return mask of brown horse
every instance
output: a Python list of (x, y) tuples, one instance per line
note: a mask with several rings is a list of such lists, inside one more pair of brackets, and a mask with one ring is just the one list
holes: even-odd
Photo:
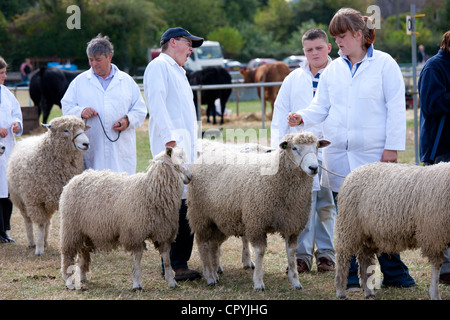
[[(273, 82), (282, 82), (286, 76), (290, 73), (290, 69), (286, 63), (282, 62), (271, 62), (273, 63), (265, 64), (260, 66), (255, 69), (249, 68), (245, 69), (241, 69), (240, 73), (243, 75), (245, 83)], [(272, 119), (274, 107), (274, 103), (280, 88), (280, 86), (275, 86), (271, 87), (264, 87), (264, 115), (266, 111), (266, 101), (270, 102), (272, 106), (272, 110), (270, 115), (270, 119)], [(260, 98), (260, 91), (258, 87), (258, 95)]]

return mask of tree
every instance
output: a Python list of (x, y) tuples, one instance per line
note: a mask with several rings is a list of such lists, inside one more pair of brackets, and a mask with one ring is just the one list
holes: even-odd
[(257, 12), (254, 18), (254, 23), (257, 28), (261, 28), (265, 32), (270, 32), (273, 34), (274, 40), (283, 42), (287, 40), (289, 35), (293, 28), (292, 22), (293, 18), (293, 12), (288, 2), (284, 0), (269, 0), (268, 6), (261, 9)]
[(207, 39), (220, 42), (223, 47), (225, 51), (226, 56), (234, 57), (239, 54), (243, 47), (245, 43), (239, 31), (235, 28), (226, 26), (227, 27), (221, 27), (214, 30), (207, 35)]

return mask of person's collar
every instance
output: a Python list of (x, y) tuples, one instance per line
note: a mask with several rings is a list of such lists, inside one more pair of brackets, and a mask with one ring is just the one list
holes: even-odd
[[(307, 59), (304, 60), (304, 61), (300, 63), (300, 67), (305, 70), (312, 74), (310, 67), (310, 65)], [(328, 61), (328, 62), (326, 66), (318, 71), (320, 74), (332, 61), (332, 60), (330, 56), (327, 57)]]
[[(363, 59), (357, 63), (360, 63), (365, 60), (373, 58), (373, 54), (374, 50), (373, 44), (371, 44), (368, 49)], [(343, 54), (341, 50), (339, 50), (338, 53), (342, 58), (350, 62), (350, 59), (344, 54)]]

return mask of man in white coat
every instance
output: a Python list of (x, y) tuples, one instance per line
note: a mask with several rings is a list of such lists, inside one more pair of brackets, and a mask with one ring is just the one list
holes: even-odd
[[(302, 36), (303, 51), (307, 59), (299, 68), (291, 72), (284, 80), (276, 99), (273, 118), (271, 125), (271, 146), (276, 148), (285, 134), (301, 131), (298, 127), (289, 127), (286, 119), (289, 113), (308, 107), (314, 96), (321, 74), (327, 65), (331, 63), (331, 59), (328, 55), (331, 51), (331, 45), (328, 40), (327, 34), (321, 29), (310, 29)], [(296, 252), (297, 262), (297, 268), (299, 273), (311, 271), (313, 255), (316, 259), (317, 270), (321, 272), (334, 270), (335, 261), (334, 238), (334, 225), (336, 212), (332, 192), (328, 189), (320, 186), (319, 181), (321, 172), (314, 178), (313, 199), (310, 218), (304, 230), (300, 235)], [(322, 124), (308, 129), (319, 138), (323, 137)], [(321, 151), (319, 151), (319, 161), (321, 162)]]
[(84, 154), (86, 168), (91, 168), (97, 170), (110, 169), (117, 172), (125, 172), (133, 175), (136, 171), (136, 135), (135, 130), (143, 124), (147, 114), (146, 106), (137, 84), (129, 75), (121, 71), (111, 62), (113, 55), (113, 47), (108, 37), (99, 35), (88, 43), (87, 54), (91, 68), (77, 76), (70, 84), (64, 96), (61, 100), (63, 115), (74, 115), (86, 120), (91, 129), (86, 132), (90, 141), (90, 148)]
[(5, 152), (0, 157), (0, 243), (15, 242), (6, 232), (11, 229), (10, 224), (10, 218), (12, 213), (13, 205), (9, 197), (8, 187), (6, 174), (7, 168), (7, 162), (10, 155), (15, 144), (15, 135), (21, 135), (23, 131), (22, 121), (22, 115), (20, 105), (14, 95), (3, 85), (6, 75), (7, 64), (4, 59), (0, 56), (0, 141), (5, 148)]
[[(194, 36), (184, 29), (179, 27), (166, 30), (161, 38), (161, 54), (149, 63), (144, 74), (144, 93), (149, 112), (149, 135), (151, 151), (153, 156), (165, 150), (166, 146), (172, 147), (179, 146), (184, 150), (190, 164), (195, 160), (197, 152), (196, 142), (198, 135), (198, 128), (195, 107), (193, 101), (193, 93), (183, 68), (185, 63), (195, 47), (199, 47), (203, 42), (203, 38)], [(175, 272), (176, 281), (197, 279), (201, 277), (200, 273), (188, 268), (188, 261), (192, 252), (193, 240), (193, 235), (186, 219), (187, 207), (185, 202), (186, 188), (185, 189), (179, 214), (179, 229), (176, 240), (172, 245), (170, 254), (171, 264)]]

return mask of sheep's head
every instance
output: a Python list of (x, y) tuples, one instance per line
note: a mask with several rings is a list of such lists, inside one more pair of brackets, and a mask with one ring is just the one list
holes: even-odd
[(186, 184), (190, 183), (191, 179), (192, 179), (192, 175), (190, 171), (185, 152), (181, 148), (177, 147), (173, 148), (169, 147), (166, 147), (166, 150), (155, 157), (155, 161), (162, 161), (168, 163), (172, 167), (179, 173), (180, 173), (183, 179), (183, 183)]
[(6, 148), (5, 147), (1, 142), (0, 144), (0, 156), (4, 154)]
[(89, 139), (85, 133), (90, 127), (85, 124), (83, 120), (77, 117), (73, 116), (63, 116), (51, 120), (49, 124), (42, 124), (43, 127), (47, 128), (51, 136), (61, 141), (68, 141), (67, 145), (71, 146), (77, 150), (83, 151), (87, 151), (89, 148)]
[(317, 158), (318, 149), (330, 145), (330, 142), (326, 140), (319, 140), (314, 134), (307, 132), (302, 132), (294, 134), (289, 134), (285, 136), (280, 144), (280, 148), (285, 151), (290, 160), (292, 160), (296, 166), (310, 176), (315, 176), (318, 172), (318, 168), (319, 166)]

